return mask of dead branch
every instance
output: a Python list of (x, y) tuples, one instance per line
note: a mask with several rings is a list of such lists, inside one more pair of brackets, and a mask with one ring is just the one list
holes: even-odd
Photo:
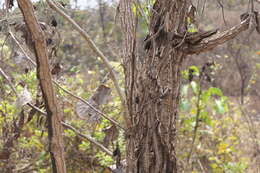
[(90, 142), (94, 144), (100, 148), (100, 149), (106, 153), (111, 156), (113, 156), (113, 153), (110, 151), (108, 149), (98, 142), (93, 138), (91, 136), (85, 135), (81, 133), (76, 129), (70, 125), (66, 123), (62, 122), (62, 125), (66, 128), (70, 129), (71, 130), (75, 133), (80, 137), (86, 139)]
[[(77, 96), (68, 90), (62, 87), (57, 81), (53, 80), (52, 81), (55, 85), (66, 93), (75, 98), (81, 101), (87, 105), (91, 108), (96, 112), (100, 114), (103, 117), (108, 120), (113, 124), (117, 126), (125, 131), (125, 128), (120, 125), (119, 123), (112, 119), (108, 116), (99, 110), (97, 109), (88, 102), (86, 101), (82, 98), (78, 96)], [(22, 51), (27, 59), (36, 67), (36, 63), (32, 60), (25, 50), (21, 44), (20, 46), (20, 44), (14, 35), (10, 30), (9, 32), (11, 36)]]
[[(71, 130), (79, 136), (83, 138), (84, 139), (85, 139), (92, 143), (98, 147), (103, 151), (108, 154), (108, 155), (113, 156), (113, 155), (112, 151), (111, 151), (104, 146), (100, 143), (98, 142), (93, 138), (91, 136), (80, 133), (77, 129), (70, 125), (66, 123), (61, 121), (62, 126)], [(0, 68), (0, 73), (3, 77), (5, 79), (8, 81), (8, 85), (12, 88), (13, 92), (17, 95), (17, 92), (14, 86), (7, 75), (6, 75), (4, 71)], [(39, 112), (41, 114), (45, 116), (47, 116), (47, 113), (43, 111), (39, 108), (35, 106), (30, 103), (27, 103), (27, 105)]]
[(67, 20), (81, 35), (87, 42), (89, 46), (94, 52), (94, 53), (102, 59), (105, 65), (109, 71), (111, 75), (111, 78), (114, 83), (116, 90), (124, 106), (125, 102), (125, 98), (120, 88), (117, 80), (116, 75), (108, 59), (95, 44), (93, 40), (90, 37), (75, 21), (69, 16), (64, 12), (62, 11), (60, 6), (59, 4), (55, 4), (52, 0), (47, 0), (47, 2), (51, 8)]
[(238, 25), (233, 27), (230, 29), (216, 34), (211, 37), (203, 39), (200, 43), (192, 45), (190, 44), (183, 50), (188, 54), (198, 54), (212, 49), (219, 45), (223, 44), (225, 42), (230, 40), (234, 38), (242, 32), (248, 29), (250, 20), (251, 20), (249, 16), (248, 18), (244, 20), (239, 24)]

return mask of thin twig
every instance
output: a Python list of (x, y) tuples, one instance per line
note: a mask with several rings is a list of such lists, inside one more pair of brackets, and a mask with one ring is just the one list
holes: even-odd
[(19, 47), (22, 51), (25, 56), (29, 61), (31, 64), (32, 62), (32, 65), (36, 67), (36, 64), (30, 57), (24, 49), (20, 44), (19, 42), (11, 31), (10, 29), (9, 32), (9, 33), (15, 42)]
[(198, 158), (198, 162), (200, 167), (203, 172), (203, 173), (207, 173), (206, 172), (200, 160)]
[(119, 123), (114, 120), (110, 118), (105, 114), (97, 109), (88, 102), (83, 99), (82, 98), (75, 95), (69, 91), (62, 87), (54, 80), (52, 80), (53, 82), (57, 87), (61, 89), (66, 93), (79, 100), (86, 104), (90, 107), (96, 112), (98, 113), (103, 117), (108, 120), (113, 124), (119, 127), (125, 131), (125, 130)]
[[(125, 131), (125, 130), (119, 123), (112, 119), (108, 117), (108, 116), (97, 109), (88, 102), (83, 99), (82, 98), (75, 95), (58, 84), (58, 82), (54, 80), (51, 81), (59, 88), (68, 94), (81, 101), (88, 105), (88, 106), (103, 117), (108, 120), (113, 124), (119, 127)], [(36, 67), (36, 63), (32, 60), (23, 48), (15, 37), (13, 33), (10, 30), (9, 32), (11, 36), (22, 51), (27, 59)]]
[[(91, 136), (85, 135), (79, 132), (77, 129), (70, 125), (64, 122), (61, 122), (61, 123), (64, 127), (69, 129), (71, 130), (79, 136), (85, 139), (99, 147), (100, 149), (106, 153), (111, 156), (113, 156), (113, 154), (110, 150), (105, 147), (100, 143), (98, 142), (93, 138)], [(17, 92), (15, 88), (11, 82), (9, 78), (1, 68), (0, 69), (0, 74), (7, 80), (9, 85), (12, 89), (16, 96), (17, 96)], [(34, 109), (43, 115), (47, 116), (47, 113), (43, 111), (39, 108), (35, 106), (30, 103), (27, 103), (27, 105)]]
[(222, 17), (225, 25), (227, 25), (227, 23), (225, 19), (224, 8), (223, 4), (219, 1), (221, 0), (217, 0), (218, 3), (221, 8), (222, 12)]
[(200, 116), (201, 108), (200, 106), (201, 102), (202, 86), (201, 87), (202, 83), (202, 76), (204, 72), (202, 72), (200, 76), (199, 83), (200, 84), (199, 87), (199, 92), (197, 97), (196, 110), (197, 108), (196, 115), (196, 120), (194, 129), (193, 134), (192, 142), (191, 146), (190, 151), (187, 158), (187, 163), (189, 164), (190, 159), (194, 148), (196, 139), (197, 137), (197, 133), (199, 125)]
[(97, 146), (103, 151), (108, 154), (108, 155), (113, 156), (113, 153), (105, 147), (100, 143), (98, 142), (93, 138), (91, 136), (85, 135), (81, 133), (76, 129), (70, 125), (66, 123), (62, 122), (62, 124), (64, 127), (69, 129), (76, 133), (77, 135), (85, 139), (86, 139)]
[(125, 98), (120, 88), (117, 80), (116, 75), (111, 64), (110, 63), (108, 59), (100, 50), (95, 44), (93, 40), (90, 37), (75, 21), (69, 16), (64, 12), (61, 9), (60, 4), (56, 4), (51, 0), (47, 0), (47, 2), (51, 8), (67, 20), (81, 35), (87, 42), (89, 45), (89, 46), (96, 54), (98, 56), (102, 59), (105, 65), (111, 74), (111, 78), (114, 83), (116, 90), (120, 98), (124, 106), (125, 104)]
[(5, 78), (12, 90), (15, 94), (17, 96), (18, 95), (13, 85), (12, 84), (10, 79), (9, 78), (1, 68), (0, 66), (0, 71), (1, 75)]

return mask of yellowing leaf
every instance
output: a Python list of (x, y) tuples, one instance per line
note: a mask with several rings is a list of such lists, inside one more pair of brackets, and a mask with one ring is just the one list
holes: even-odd
[(228, 150), (228, 144), (226, 143), (220, 143), (218, 146), (218, 154), (226, 153)]

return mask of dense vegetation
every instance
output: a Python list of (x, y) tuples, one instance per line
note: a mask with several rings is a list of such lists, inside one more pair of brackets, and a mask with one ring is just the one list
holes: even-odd
[[(177, 125), (177, 137), (176, 150), (180, 172), (241, 173), (245, 172), (252, 173), (260, 172), (259, 122), (260, 122), (259, 94), (260, 81), (258, 76), (260, 71), (259, 50), (260, 43), (258, 39), (258, 32), (242, 32), (238, 37), (207, 53), (189, 56), (184, 63), (181, 74), (181, 92), (179, 114)], [(123, 163), (126, 157), (126, 135), (125, 124), (123, 117), (124, 109), (111, 79), (111, 75), (100, 57), (98, 57), (79, 34), (65, 19), (50, 9), (45, 1), (34, 2), (35, 12), (38, 20), (46, 24), (48, 52), (50, 59), (52, 78), (60, 84), (54, 86), (59, 103), (63, 112), (62, 122), (64, 123), (64, 144), (67, 172), (76, 173), (99, 172), (111, 172), (115, 167), (117, 159), (115, 153), (120, 150), (120, 158)], [(34, 107), (40, 108), (44, 113), (44, 104), (36, 73), (36, 68), (28, 59), (22, 49), (35, 61), (24, 28), (23, 16), (18, 8), (13, 7), (7, 15), (5, 10), (0, 10), (0, 136), (0, 172), (6, 173), (13, 172), (26, 173), (35, 172), (40, 173), (51, 172), (51, 162), (49, 156), (46, 116), (36, 111)], [(65, 11), (72, 18), (88, 33), (98, 47), (108, 58), (116, 74), (121, 90), (125, 90), (124, 66), (122, 66), (122, 48), (123, 40), (121, 31), (118, 23), (117, 4), (109, 1), (97, 0), (98, 6), (84, 9), (74, 8), (66, 1), (59, 1), (64, 5)], [(248, 2), (244, 0), (231, 0), (220, 2), (209, 0), (204, 3), (198, 0), (197, 10), (199, 29), (206, 30), (217, 28), (224, 30), (240, 22), (241, 11), (247, 11)], [(148, 31), (147, 20), (153, 1), (142, 2), (140, 6), (132, 7), (134, 13), (140, 15), (137, 36), (138, 41), (144, 40)], [(84, 104), (80, 98), (84, 99), (120, 125), (114, 124)], [(191, 23), (190, 32), (197, 32), (198, 26)], [(142, 54), (146, 54), (142, 44), (137, 46)], [(102, 147), (106, 148), (108, 152), (103, 151)], [(260, 6), (255, 2), (256, 7)], [(96, 142), (103, 146), (98, 146)]]

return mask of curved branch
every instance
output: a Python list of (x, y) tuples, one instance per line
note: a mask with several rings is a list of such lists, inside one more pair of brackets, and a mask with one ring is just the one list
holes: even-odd
[[(62, 126), (71, 130), (77, 135), (87, 140), (92, 143), (98, 147), (103, 151), (108, 154), (108, 155), (113, 156), (113, 155), (112, 151), (111, 151), (103, 145), (90, 136), (88, 135), (83, 134), (78, 130), (74, 127), (62, 121), (61, 122)], [(3, 78), (7, 80), (8, 84), (12, 89), (12, 90), (15, 94), (17, 97), (17, 92), (15, 88), (10, 80), (10, 79), (0, 67), (0, 75), (4, 77)], [(48, 114), (39, 108), (30, 103), (27, 103), (27, 105), (39, 112), (41, 114), (45, 116)]]
[(244, 20), (239, 24), (231, 28), (230, 29), (216, 34), (211, 37), (203, 39), (200, 43), (192, 45), (190, 44), (183, 50), (188, 54), (198, 54), (212, 49), (219, 45), (223, 44), (225, 42), (230, 40), (234, 38), (242, 32), (248, 29), (249, 27), (250, 17), (248, 17), (248, 18)]
[(51, 8), (67, 20), (80, 34), (87, 42), (88, 43), (90, 48), (94, 51), (96, 55), (100, 57), (103, 61), (105, 65), (111, 74), (111, 77), (114, 84), (117, 92), (120, 97), (121, 100), (124, 106), (125, 102), (125, 98), (119, 86), (118, 82), (116, 78), (116, 75), (108, 59), (100, 50), (95, 44), (88, 34), (69, 16), (64, 12), (51, 0), (47, 0), (47, 2)]
[[(52, 81), (55, 85), (66, 93), (75, 98), (81, 101), (87, 105), (92, 109), (99, 114), (104, 118), (108, 120), (113, 124), (117, 126), (123, 130), (125, 131), (126, 129), (119, 124), (119, 123), (108, 116), (99, 110), (97, 109), (88, 102), (84, 100), (84, 99), (80, 97), (75, 95), (66, 89), (61, 86), (58, 82), (52, 79)], [(18, 46), (22, 51), (25, 56), (30, 62), (31, 64), (32, 62), (32, 65), (36, 67), (36, 64), (30, 57), (26, 52), (22, 45), (20, 45), (20, 44), (14, 35), (10, 30), (9, 32), (10, 34), (13, 39)]]

